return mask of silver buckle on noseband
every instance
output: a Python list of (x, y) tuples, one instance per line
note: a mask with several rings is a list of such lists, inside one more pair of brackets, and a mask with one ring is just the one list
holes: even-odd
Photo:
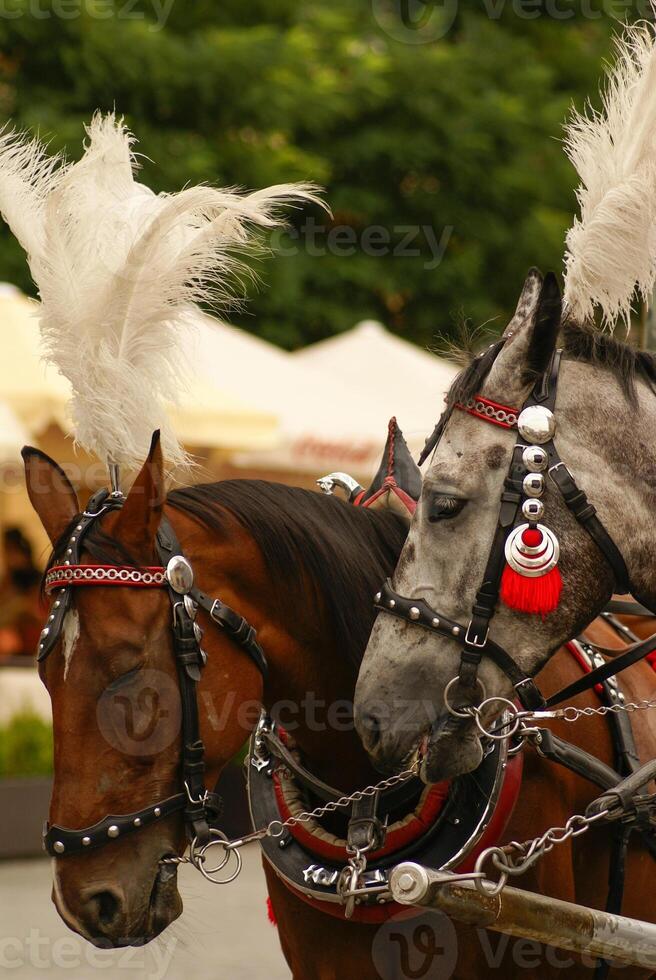
[(472, 627), (472, 620), (470, 620), (467, 628), (464, 643), (475, 648), (482, 649), (487, 645), (489, 634), (489, 626), (487, 627), (482, 642), (477, 635), (473, 640), (470, 634)]

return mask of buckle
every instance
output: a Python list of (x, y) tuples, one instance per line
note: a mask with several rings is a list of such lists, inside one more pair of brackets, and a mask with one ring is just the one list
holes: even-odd
[(225, 625), (219, 617), (218, 613), (215, 614), (216, 607), (222, 607), (223, 603), (219, 599), (215, 599), (209, 611), (210, 618), (218, 625), (222, 627)]
[(203, 795), (196, 798), (194, 798), (188, 783), (186, 779), (184, 782), (184, 786), (189, 803), (196, 806), (205, 806), (210, 794), (208, 790), (205, 788)]
[(475, 639), (471, 639), (471, 632), (473, 620), (470, 620), (467, 629), (464, 640), (465, 644), (481, 650), (487, 645), (489, 634), (489, 626), (486, 628), (484, 637), (482, 641), (480, 641), (477, 634)]
[(561, 460), (547, 469), (549, 474), (553, 478), (552, 474), (561, 468), (563, 468), (569, 479), (573, 481), (573, 477), (571, 472), (565, 463)]

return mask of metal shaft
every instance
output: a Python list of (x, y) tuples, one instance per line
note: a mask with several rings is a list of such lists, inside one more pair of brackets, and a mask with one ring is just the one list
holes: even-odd
[(449, 882), (449, 876), (407, 861), (394, 868), (389, 880), (394, 900), (402, 904), (436, 908), (455, 920), (519, 938), (530, 939), (573, 952), (649, 968), (656, 968), (656, 925), (584, 907), (511, 887), (507, 887), (497, 896), (481, 895), (471, 881)]

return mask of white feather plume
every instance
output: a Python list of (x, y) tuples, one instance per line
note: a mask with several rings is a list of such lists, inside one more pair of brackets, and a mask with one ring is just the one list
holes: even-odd
[(44, 213), (46, 189), (53, 180), (62, 161), (58, 155), (49, 155), (42, 144), (37, 139), (29, 139), (5, 126), (0, 132), (0, 212), (9, 225), (22, 247), (30, 253), (42, 249), (44, 229)]
[[(0, 144), (0, 210), (25, 247), (41, 300), (41, 329), (46, 357), (70, 380), (73, 389), (72, 414), (77, 443), (101, 457), (131, 467), (142, 464), (154, 429), (161, 428), (166, 458), (174, 466), (187, 460), (168, 423), (165, 403), (175, 400), (188, 375), (184, 351), (193, 319), (189, 314), (200, 301), (223, 303), (233, 298), (249, 273), (238, 254), (259, 248), (253, 231), (281, 224), (285, 207), (309, 201), (322, 204), (311, 184), (283, 184), (249, 194), (203, 186), (191, 187), (174, 194), (156, 194), (134, 179), (136, 167), (132, 149), (133, 137), (114, 115), (96, 115), (87, 129), (88, 140), (82, 160), (73, 164), (51, 163), (38, 145), (13, 135)], [(6, 199), (5, 181), (30, 185), (33, 198), (23, 195), (27, 210), (18, 214)], [(25, 232), (38, 217), (41, 230), (33, 236)]]
[(592, 321), (596, 306), (601, 310), (602, 325), (612, 330), (617, 320), (630, 324), (632, 298), (636, 292), (644, 299), (650, 299), (656, 275), (656, 58), (654, 26), (645, 23), (627, 28), (623, 37), (616, 39), (617, 58), (613, 67), (608, 70), (602, 110), (584, 115), (575, 114), (566, 129), (565, 149), (582, 180), (577, 192), (580, 212), (566, 236), (564, 299), (573, 318), (581, 322)]

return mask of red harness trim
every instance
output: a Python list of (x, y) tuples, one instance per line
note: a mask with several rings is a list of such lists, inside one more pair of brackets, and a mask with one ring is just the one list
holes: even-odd
[(455, 407), (485, 421), (507, 429), (516, 428), (519, 413), (518, 409), (497, 403), (480, 395), (476, 395), (465, 404), (456, 403)]
[(376, 502), (382, 497), (391, 492), (395, 494), (409, 513), (414, 514), (418, 503), (404, 491), (398, 484), (393, 476), (387, 476), (384, 481), (380, 489), (362, 505), (360, 505), (360, 501), (366, 491), (364, 491), (358, 496), (354, 502), (354, 506), (360, 506), (367, 508), (373, 507)]
[[(581, 654), (577, 647), (576, 643), (569, 641), (565, 645), (566, 648), (573, 658), (574, 658), (585, 673), (592, 673), (592, 668)], [(603, 685), (600, 683), (594, 686), (595, 693), (600, 697), (603, 693)]]
[(130, 566), (86, 564), (64, 564), (54, 566), (48, 570), (45, 580), (45, 591), (48, 593), (56, 589), (71, 586), (120, 586), (143, 587), (162, 587), (166, 585), (166, 569), (162, 566), (150, 566), (138, 568)]
[[(458, 872), (472, 871), (478, 857), (484, 849), (499, 843), (511, 817), (521, 789), (523, 765), (523, 755), (519, 753), (508, 760), (498, 801), (489, 823), (479, 841), (465, 861), (454, 870)], [(423, 910), (391, 902), (381, 906), (356, 906), (351, 922), (370, 924), (381, 924), (392, 918), (410, 918), (423, 914)], [(286, 886), (303, 902), (335, 918), (344, 919), (343, 906), (337, 903), (318, 900), (301, 892), (285, 881)], [(299, 839), (299, 843), (307, 845), (309, 839), (311, 849), (319, 854), (321, 845), (331, 847), (307, 831), (307, 838), (303, 841), (297, 832), (303, 828), (298, 825), (289, 829)], [(410, 823), (416, 829), (411, 839), (416, 839), (424, 833), (426, 828), (416, 826), (424, 816), (424, 809), (435, 803), (430, 793), (420, 814)], [(449, 784), (436, 784), (435, 789), (445, 794), (442, 804), (443, 806)], [(381, 855), (388, 852), (386, 847), (375, 854)], [(276, 792), (280, 806), (279, 789), (276, 785)], [(396, 848), (406, 845), (410, 840), (406, 840)], [(340, 854), (340, 861), (344, 852), (335, 847)], [(398, 831), (399, 836), (405, 828)]]
[[(369, 860), (376, 860), (404, 847), (421, 837), (435, 823), (447, 800), (450, 786), (449, 781), (433, 785), (420, 810), (407, 824), (388, 833), (383, 847), (367, 856)], [(346, 849), (330, 843), (315, 835), (305, 825), (297, 824), (289, 828), (292, 835), (296, 838), (300, 845), (328, 860), (347, 863), (348, 858)], [(285, 798), (278, 775), (273, 775), (276, 797), (282, 821), (286, 820), (293, 815)]]

